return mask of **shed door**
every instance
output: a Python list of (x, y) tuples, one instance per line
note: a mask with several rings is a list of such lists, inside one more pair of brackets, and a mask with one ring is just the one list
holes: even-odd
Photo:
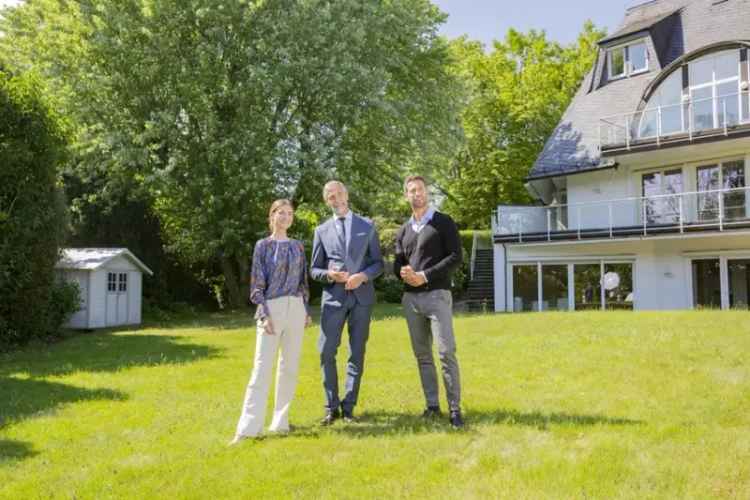
[(109, 272), (107, 276), (107, 286), (106, 309), (107, 316), (106, 323), (107, 326), (115, 326), (127, 323), (128, 302), (127, 291), (127, 272)]

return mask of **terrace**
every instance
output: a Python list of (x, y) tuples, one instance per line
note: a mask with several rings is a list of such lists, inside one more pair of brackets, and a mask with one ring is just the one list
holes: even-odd
[[(686, 192), (682, 192), (581, 203), (546, 206), (499, 206), (492, 214), (493, 235), (495, 243), (520, 243), (640, 237), (647, 237), (668, 234), (680, 234), (707, 231), (727, 231), (750, 228), (750, 198), (747, 186)], [(705, 171), (708, 185), (715, 181), (713, 171)], [(744, 177), (736, 182), (744, 184)]]

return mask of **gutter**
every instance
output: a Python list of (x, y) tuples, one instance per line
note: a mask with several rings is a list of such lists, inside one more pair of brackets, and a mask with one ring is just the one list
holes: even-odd
[(609, 162), (592, 167), (573, 171), (562, 171), (555, 173), (536, 176), (528, 176), (523, 180), (528, 183), (532, 181), (545, 179), (559, 177), (564, 177), (596, 171), (602, 171), (612, 169), (617, 169), (620, 164), (614, 161)]

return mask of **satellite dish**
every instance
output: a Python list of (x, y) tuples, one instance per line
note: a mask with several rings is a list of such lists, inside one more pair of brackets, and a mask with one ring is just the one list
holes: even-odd
[(615, 272), (606, 272), (603, 278), (603, 284), (604, 288), (608, 291), (613, 290), (618, 287), (620, 283), (620, 279), (619, 275)]

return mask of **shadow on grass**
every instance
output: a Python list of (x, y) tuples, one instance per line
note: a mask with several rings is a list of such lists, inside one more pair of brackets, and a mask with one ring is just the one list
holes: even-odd
[(119, 391), (107, 389), (87, 389), (49, 381), (9, 377), (0, 379), (0, 429), (12, 424), (34, 416), (41, 415), (54, 410), (61, 405), (85, 401), (98, 400), (123, 401), (127, 399), (127, 395)]
[[(471, 431), (473, 426), (491, 424), (534, 427), (540, 430), (546, 430), (552, 426), (596, 426), (601, 425), (612, 426), (641, 425), (643, 421), (603, 416), (560, 413), (548, 413), (536, 412), (526, 413), (513, 410), (498, 409), (493, 411), (469, 411), (464, 414), (466, 425), (466, 430)], [(347, 424), (337, 423), (331, 427), (332, 431), (357, 437), (365, 437), (451, 431), (446, 415), (440, 418), (432, 420), (425, 420), (419, 415), (380, 411), (363, 413), (355, 424)]]
[[(158, 329), (162, 330), (181, 329), (202, 329), (206, 328), (222, 330), (229, 329), (244, 329), (255, 328), (254, 309), (249, 308), (231, 311), (211, 312), (181, 313), (161, 318), (150, 317), (145, 320), (142, 326), (135, 329)], [(391, 319), (403, 319), (402, 306), (398, 304), (381, 303), (375, 305), (372, 311), (372, 321)], [(311, 305), (311, 313), (315, 328), (319, 328), (320, 320), (320, 303)]]
[(0, 377), (5, 377), (15, 374), (24, 374), (33, 378), (51, 376), (60, 376), (80, 371), (89, 372), (111, 372), (132, 367), (190, 363), (203, 359), (220, 356), (221, 350), (214, 347), (180, 342), (182, 338), (177, 336), (138, 334), (119, 334), (109, 331), (79, 336), (64, 342), (41, 349), (29, 350), (7, 354), (0, 357)]
[(0, 467), (14, 461), (21, 460), (35, 456), (38, 453), (34, 451), (29, 443), (24, 442), (0, 439)]

